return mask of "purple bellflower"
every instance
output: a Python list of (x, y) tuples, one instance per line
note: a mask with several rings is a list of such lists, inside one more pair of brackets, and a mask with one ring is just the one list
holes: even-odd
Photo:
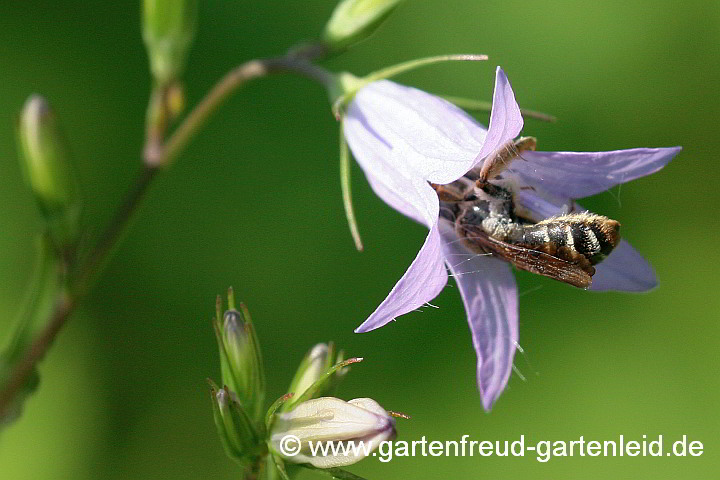
[[(478, 255), (466, 249), (450, 224), (439, 216), (440, 203), (437, 193), (429, 184), (450, 184), (483, 162), (485, 158), (519, 135), (523, 126), (523, 119), (507, 77), (498, 66), (489, 125), (487, 130), (460, 108), (434, 95), (386, 80), (370, 83), (359, 90), (348, 107), (343, 126), (347, 143), (375, 193), (397, 211), (428, 227), (429, 234), (413, 262), (383, 302), (355, 332), (365, 332), (381, 327), (397, 317), (417, 309), (436, 297), (447, 283), (448, 269), (457, 282), (464, 304), (477, 357), (477, 382), (484, 408), (489, 411), (509, 380), (518, 340), (518, 304), (516, 286), (509, 263), (489, 255)], [(513, 184), (514, 201), (537, 221), (570, 211), (574, 205), (573, 199), (593, 195), (625, 182), (656, 172), (667, 164), (681, 149), (676, 148), (647, 148), (591, 153), (526, 151), (502, 175)], [(622, 241), (606, 259), (597, 265), (590, 290), (646, 291), (657, 285), (653, 269), (627, 242)]]

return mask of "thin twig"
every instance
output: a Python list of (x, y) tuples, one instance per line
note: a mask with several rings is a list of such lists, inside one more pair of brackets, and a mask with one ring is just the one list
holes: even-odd
[(231, 71), (217, 83), (198, 105), (190, 113), (161, 148), (145, 150), (145, 165), (108, 226), (85, 261), (77, 268), (72, 270), (73, 280), (70, 293), (61, 295), (46, 325), (30, 345), (24, 355), (14, 366), (7, 383), (0, 392), (0, 419), (8, 409), (27, 381), (37, 363), (44, 357), (57, 335), (70, 317), (75, 308), (88, 292), (118, 243), (161, 167), (167, 167), (200, 128), (229, 95), (249, 81), (272, 73), (293, 72), (316, 81), (327, 87), (334, 81), (331, 73), (309, 62), (307, 58), (295, 52), (284, 57), (248, 61)]
[(56, 335), (61, 329), (69, 317), (74, 307), (74, 303), (71, 299), (66, 297), (59, 300), (48, 323), (38, 336), (32, 343), (21, 360), (14, 366), (11, 374), (5, 387), (0, 393), (0, 418), (2, 418), (11, 405), (16, 396), (23, 388), (37, 363), (43, 358)]

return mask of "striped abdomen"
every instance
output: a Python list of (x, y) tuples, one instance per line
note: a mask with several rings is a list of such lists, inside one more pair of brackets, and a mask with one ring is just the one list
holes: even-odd
[(535, 224), (523, 225), (521, 229), (516, 229), (511, 238), (512, 243), (523, 246), (530, 249), (542, 251), (549, 254), (578, 264), (595, 273), (591, 266), (600, 262), (614, 249), (620, 239), (618, 222), (603, 216), (586, 213), (575, 213), (550, 218)]

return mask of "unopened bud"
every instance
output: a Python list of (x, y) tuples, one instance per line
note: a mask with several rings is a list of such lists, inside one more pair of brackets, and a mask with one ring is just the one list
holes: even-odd
[(213, 385), (211, 391), (215, 424), (222, 443), (228, 455), (243, 464), (248, 463), (252, 457), (259, 454), (262, 447), (260, 436), (251, 420), (238, 401), (234, 393), (226, 387), (219, 389)]
[(263, 414), (264, 390), (264, 375), (259, 346), (255, 332), (247, 310), (242, 306), (240, 311), (232, 309), (225, 312), (222, 319), (222, 325), (216, 325), (221, 361), (222, 380), (237, 396), (238, 400), (250, 417), (256, 422), (261, 422)]
[(198, 0), (143, 0), (143, 36), (149, 55), (151, 70), (156, 81), (161, 85), (166, 85), (180, 77), (184, 68), (187, 54), (192, 43), (196, 27)]
[[(355, 399), (347, 402), (333, 397), (323, 397), (300, 403), (290, 412), (277, 414), (270, 436), (270, 442), (273, 450), (287, 460), (296, 463), (309, 463), (318, 468), (329, 468), (354, 464), (369, 455), (382, 442), (395, 437), (395, 420), (377, 402), (368, 398)], [(341, 448), (340, 442), (349, 448)]]
[[(294, 394), (293, 399), (299, 399), (306, 390), (314, 383), (321, 378), (324, 373), (333, 365), (334, 349), (331, 345), (321, 343), (314, 346), (307, 354), (301, 363), (290, 385), (289, 391)], [(285, 404), (292, 404), (292, 399)], [(322, 393), (317, 396), (324, 396)]]
[(323, 36), (325, 43), (334, 51), (341, 50), (367, 37), (374, 32), (403, 0), (342, 0), (334, 10), (326, 26)]
[[(282, 406), (281, 411), (289, 411), (299, 402), (334, 394), (339, 382), (349, 370), (347, 366), (340, 364), (343, 360), (343, 352), (336, 352), (334, 345), (331, 341), (329, 344), (322, 343), (315, 345), (306, 355), (301, 362), (291, 383), (288, 392), (294, 395)], [(354, 363), (362, 359), (351, 359), (346, 362)]]
[(25, 102), (18, 126), (18, 138), (20, 158), (26, 180), (32, 191), (47, 222), (51, 237), (57, 246), (64, 247), (74, 242), (77, 235), (80, 210), (79, 190), (72, 169), (68, 146), (53, 111), (45, 98), (34, 94)]

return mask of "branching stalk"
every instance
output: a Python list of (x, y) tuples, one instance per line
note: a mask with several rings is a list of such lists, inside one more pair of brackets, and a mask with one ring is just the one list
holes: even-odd
[[(78, 265), (69, 265), (72, 274), (70, 291), (62, 294), (56, 300), (49, 318), (20, 359), (13, 367), (7, 382), (0, 391), (0, 418), (7, 412), (16, 397), (21, 391), (38, 362), (43, 358), (78, 304), (87, 294), (115, 249), (160, 169), (169, 166), (216, 110), (234, 92), (251, 80), (275, 73), (294, 73), (311, 79), (328, 88), (335, 80), (330, 72), (309, 62), (316, 53), (310, 50), (307, 57), (296, 51), (282, 57), (249, 61), (232, 70), (221, 79), (189, 114), (168, 139), (162, 143), (167, 123), (159, 129), (148, 128), (145, 152), (145, 165), (138, 176), (110, 222), (88, 256)], [(158, 96), (154, 94), (149, 102), (157, 101)], [(166, 95), (160, 94), (160, 98), (165, 99)]]

